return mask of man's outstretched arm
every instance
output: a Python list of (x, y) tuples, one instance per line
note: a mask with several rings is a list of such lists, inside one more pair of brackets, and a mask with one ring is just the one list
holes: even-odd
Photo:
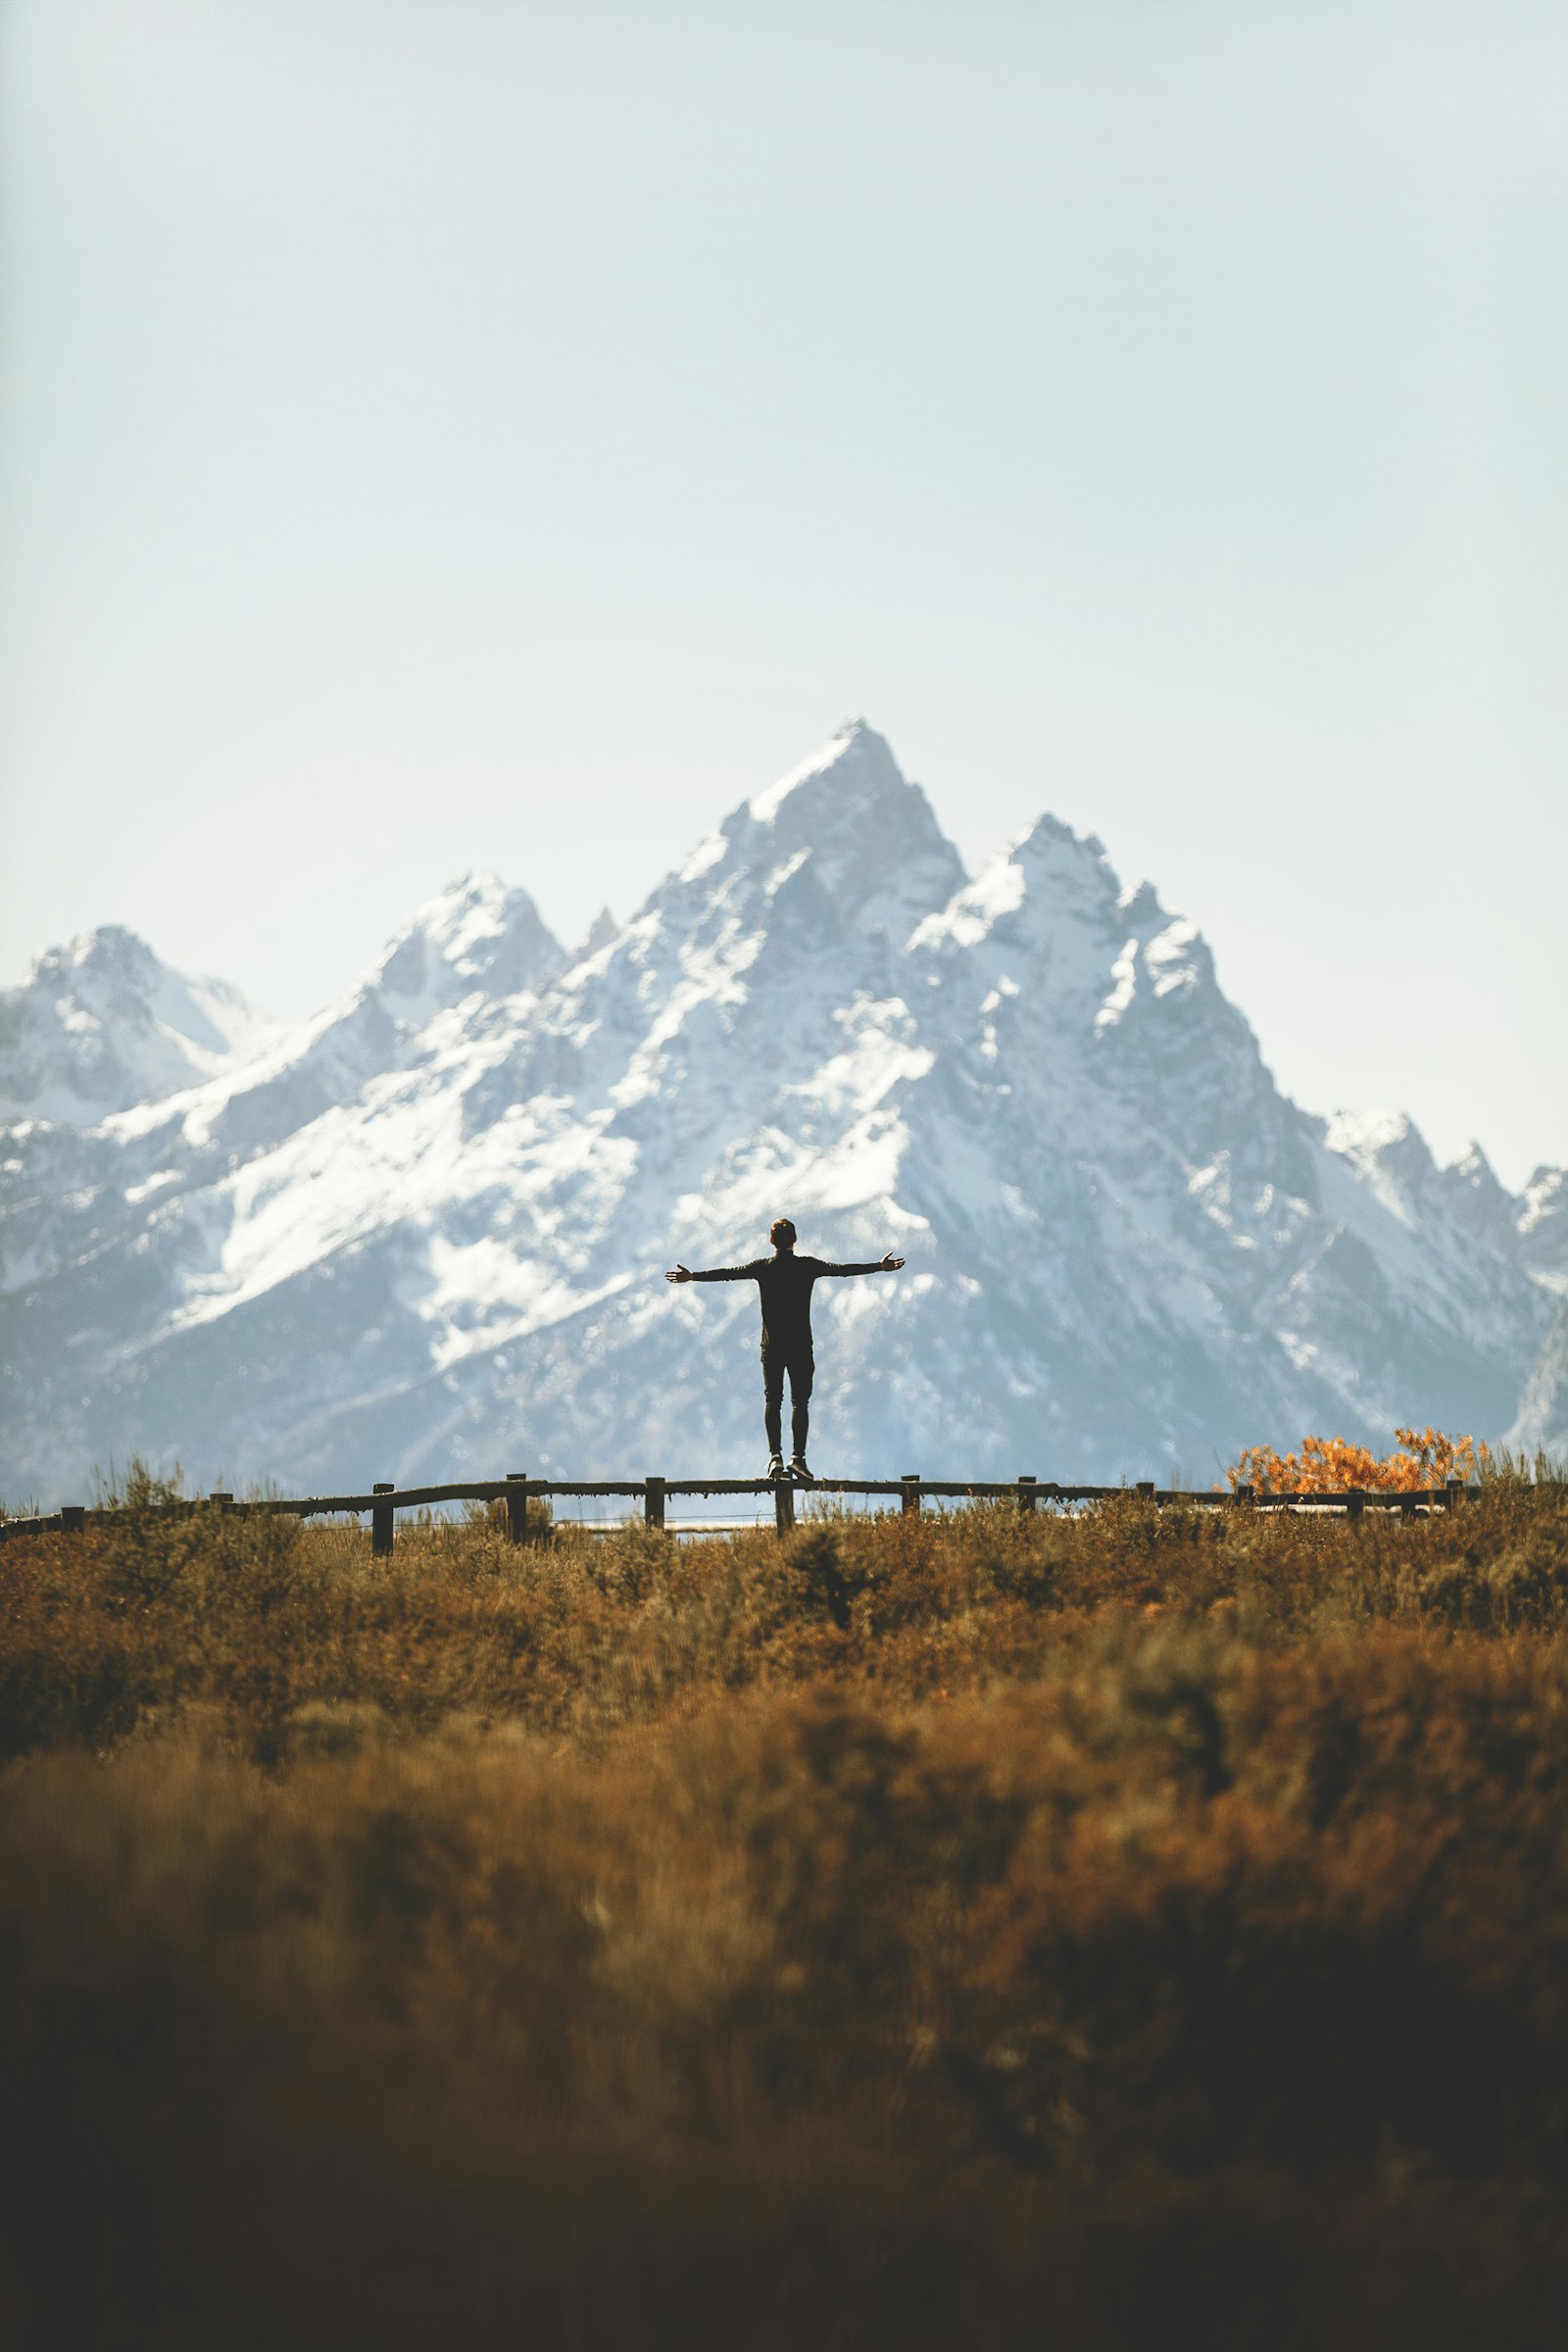
[(710, 1270), (692, 1270), (680, 1263), (674, 1268), (666, 1271), (665, 1279), (670, 1283), (703, 1282), (714, 1282), (754, 1278), (759, 1268), (754, 1264)]
[(839, 1264), (818, 1260), (817, 1272), (831, 1276), (855, 1276), (901, 1270), (906, 1262), (905, 1257), (888, 1253), (879, 1260)]

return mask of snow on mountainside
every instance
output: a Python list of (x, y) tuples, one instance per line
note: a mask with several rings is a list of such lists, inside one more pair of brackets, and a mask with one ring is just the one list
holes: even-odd
[(165, 964), (132, 932), (111, 924), (38, 956), (23, 984), (0, 992), (0, 1122), (34, 1118), (90, 1126), (108, 1113), (206, 1079), (265, 1046), (278, 1026), (251, 1008), (237, 991), (219, 979), (187, 980)]
[(483, 871), (462, 877), (416, 911), (355, 984), (315, 1017), (274, 1034), (266, 1049), (210, 1086), (154, 1100), (113, 1124), (112, 1132), (123, 1142), (168, 1127), (171, 1102), (179, 1102), (185, 1139), (248, 1157), (354, 1099), (365, 1085), (418, 1058), (431, 1026), (466, 1004), (514, 994), (547, 979), (566, 958), (527, 894)]
[(1440, 1171), (1407, 1122), (1311, 1119), (1279, 1095), (1195, 927), (1118, 882), (1100, 846), (1045, 816), (972, 881), (881, 737), (858, 720), (702, 842), (625, 925), (602, 918), (575, 956), (556, 946), (525, 896), (481, 876), (431, 902), (347, 996), (241, 1066), (82, 1128), (24, 1123), (8, 1137), (0, 1194), (6, 1491), (83, 1492), (90, 1465), (136, 1450), (209, 1474), (332, 1486), (453, 1474), (741, 1471), (760, 1461), (755, 1296), (748, 1285), (670, 1292), (662, 1268), (749, 1258), (784, 1209), (819, 1255), (906, 1254), (903, 1276), (822, 1286), (815, 1454), (823, 1470), (1211, 1477), (1242, 1444), (1327, 1428), (1380, 1439), (1406, 1418), (1494, 1433), (1508, 1424), (1550, 1321), (1555, 1195), (1513, 1203), (1478, 1154)]
[(1544, 1451), (1559, 1468), (1568, 1461), (1568, 1300), (1564, 1301), (1525, 1383), (1517, 1418), (1507, 1434), (1507, 1443), (1532, 1458)]
[(1568, 1464), (1568, 1169), (1538, 1167), (1528, 1183), (1517, 1221), (1521, 1248), (1538, 1281), (1561, 1298), (1561, 1306), (1527, 1379), (1515, 1422), (1507, 1434), (1509, 1444), (1531, 1455), (1544, 1450), (1558, 1464)]
[(1568, 1169), (1538, 1166), (1527, 1185), (1517, 1222), (1520, 1249), (1538, 1279), (1553, 1290), (1568, 1296)]

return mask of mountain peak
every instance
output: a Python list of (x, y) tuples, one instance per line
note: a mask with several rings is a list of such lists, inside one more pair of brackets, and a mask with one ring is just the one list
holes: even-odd
[(36, 956), (24, 984), (0, 992), (0, 1119), (35, 1118), (72, 1126), (92, 1126), (107, 1115), (195, 1084), (262, 1047), (274, 1026), (252, 1009), (238, 992), (220, 980), (187, 978), (165, 963), (136, 932), (109, 923)]
[(165, 967), (142, 937), (122, 924), (107, 924), (40, 952), (29, 966), (25, 984), (67, 982), (68, 976), (86, 971), (110, 982), (125, 983), (139, 990), (155, 989)]
[(430, 1009), (479, 989), (490, 996), (506, 996), (538, 984), (559, 968), (564, 955), (526, 891), (509, 886), (488, 868), (464, 873), (416, 910), (373, 965), (367, 984), (404, 998), (429, 1002)]
[(991, 858), (972, 882), (963, 886), (948, 905), (919, 927), (919, 944), (933, 950), (949, 942), (969, 950), (995, 932), (1059, 935), (1064, 918), (1087, 921), (1092, 929), (1123, 936), (1127, 923), (1162, 913), (1152, 889), (1130, 901), (1121, 894), (1119, 882), (1097, 836), (1079, 836), (1063, 821), (1046, 812)]
[(1353, 1110), (1341, 1109), (1328, 1116), (1325, 1141), (1329, 1149), (1350, 1158), (1370, 1163), (1379, 1158), (1403, 1152), (1411, 1153), (1423, 1164), (1430, 1162), (1431, 1154), (1408, 1113), (1383, 1106)]
[(847, 718), (828, 739), (769, 788), (747, 804), (751, 817), (761, 824), (775, 824), (794, 798), (804, 793), (813, 806), (821, 805), (823, 785), (838, 799), (872, 802), (899, 793), (920, 792), (906, 781), (887, 741), (861, 716)]
[(902, 942), (921, 919), (945, 904), (966, 878), (957, 852), (944, 836), (922, 787), (905, 778), (886, 739), (860, 717), (854, 717), (768, 790), (744, 803), (725, 823), (722, 838), (744, 862), (775, 869), (789, 859), (808, 858), (813, 878), (852, 928), (863, 932), (878, 928)]
[(1463, 1230), (1507, 1250), (1514, 1240), (1520, 1205), (1499, 1182), (1481, 1145), (1473, 1140), (1463, 1153), (1438, 1171), (1436, 1183), (1449, 1214)]

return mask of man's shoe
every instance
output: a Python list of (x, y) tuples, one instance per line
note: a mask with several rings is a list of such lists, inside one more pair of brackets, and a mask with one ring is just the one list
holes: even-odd
[(782, 1480), (786, 1475), (782, 1454), (774, 1452), (769, 1458), (765, 1476), (769, 1480)]
[(814, 1484), (814, 1475), (810, 1470), (803, 1454), (797, 1453), (791, 1459), (788, 1474), (790, 1479), (796, 1483), (808, 1485)]

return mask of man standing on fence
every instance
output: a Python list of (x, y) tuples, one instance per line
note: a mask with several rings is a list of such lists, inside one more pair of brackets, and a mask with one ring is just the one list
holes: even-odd
[(770, 1455), (766, 1476), (779, 1479), (786, 1475), (781, 1448), (783, 1386), (787, 1372), (791, 1389), (793, 1453), (787, 1476), (808, 1484), (812, 1476), (806, 1459), (809, 1401), (814, 1369), (810, 1316), (810, 1294), (817, 1278), (898, 1271), (906, 1261), (890, 1253), (878, 1261), (838, 1264), (796, 1254), (797, 1229), (788, 1218), (778, 1218), (769, 1229), (775, 1255), (733, 1267), (695, 1272), (680, 1264), (665, 1274), (669, 1283), (756, 1280), (760, 1291), (762, 1319), (761, 1351), (764, 1391), (764, 1425)]

